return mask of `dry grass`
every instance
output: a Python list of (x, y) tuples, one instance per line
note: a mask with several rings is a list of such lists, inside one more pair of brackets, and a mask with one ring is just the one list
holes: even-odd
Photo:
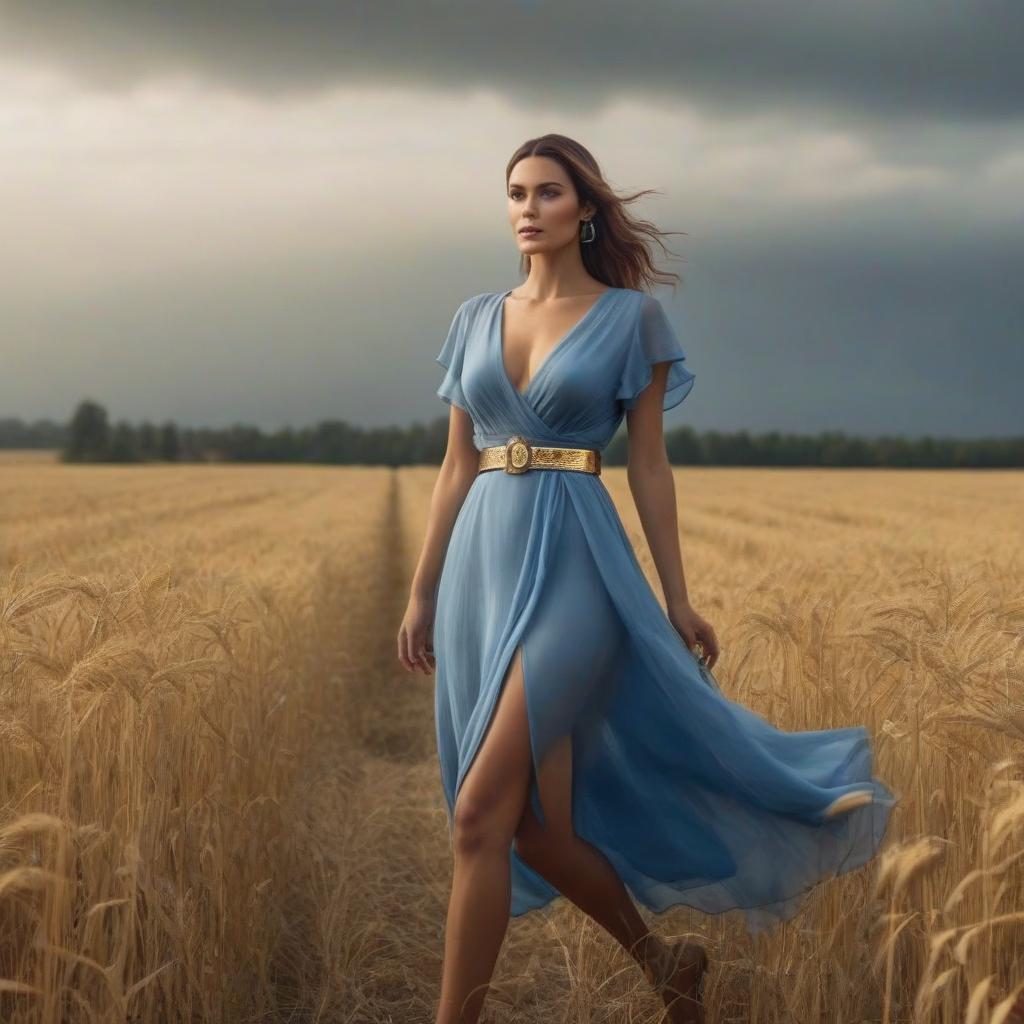
[[(434, 752), (431, 679), (402, 672), (393, 648), (436, 470), (237, 466), (67, 466), (31, 460), (0, 465), (0, 753), (0, 1019), (7, 1021), (318, 1021), (430, 1023), (437, 989), (450, 868), (447, 826)], [(728, 694), (790, 729), (865, 723), (874, 734), (879, 773), (901, 797), (886, 847), (873, 864), (815, 889), (799, 917), (752, 941), (732, 914), (710, 919), (681, 906), (651, 920), (666, 935), (696, 930), (712, 951), (709, 1022), (1010, 1022), (1020, 1015), (1024, 951), (1024, 544), (1019, 526), (1024, 474), (1012, 473), (683, 469), (677, 475), (684, 557), (692, 596), (724, 642), (717, 674)], [(654, 1022), (659, 1010), (639, 973), (606, 935), (562, 899), (511, 924), (484, 1017), (491, 1022)], [(621, 469), (604, 476), (653, 583), (656, 579)]]

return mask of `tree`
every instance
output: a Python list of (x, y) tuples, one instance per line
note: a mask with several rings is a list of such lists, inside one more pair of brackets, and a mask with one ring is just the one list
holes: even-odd
[(161, 427), (159, 441), (159, 454), (162, 459), (168, 461), (177, 461), (180, 453), (180, 445), (177, 427), (173, 421), (166, 421)]
[(66, 462), (98, 461), (106, 458), (109, 450), (110, 434), (105, 408), (94, 401), (86, 399), (80, 403), (70, 421), (68, 442), (63, 457)]
[(151, 421), (144, 421), (137, 427), (137, 445), (141, 459), (148, 460), (158, 456), (158, 435), (156, 426)]
[(131, 423), (121, 420), (114, 425), (111, 436), (109, 459), (114, 462), (136, 462), (140, 460), (140, 455), (137, 434)]

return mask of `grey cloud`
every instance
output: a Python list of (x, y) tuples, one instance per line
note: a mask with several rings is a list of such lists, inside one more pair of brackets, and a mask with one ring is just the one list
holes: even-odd
[[(656, 291), (673, 321), (698, 380), (692, 396), (665, 421), (709, 429), (841, 430), (872, 435), (1006, 436), (1024, 433), (1019, 383), (1024, 379), (1024, 299), (1011, 271), (1024, 263), (1024, 238), (989, 237), (969, 227), (872, 218), (855, 225), (822, 219), (812, 224), (762, 223), (755, 231), (717, 226), (683, 248), (682, 287)], [(171, 275), (149, 289), (124, 286), (103, 303), (91, 296), (55, 297), (43, 305), (33, 296), (6, 295), (9, 336), (5, 358), (12, 372), (0, 381), (0, 408), (8, 415), (66, 417), (83, 393), (94, 393), (116, 418), (171, 417), (192, 424), (221, 425), (241, 421), (272, 428), (338, 417), (369, 426), (423, 421), (448, 414), (434, 394), (441, 372), (434, 360), (457, 304), (474, 293), (507, 288), (519, 281), (506, 251), (468, 239), (441, 262), (427, 242), (375, 253), (346, 271), (307, 265), (282, 288), (282, 270), (276, 266), (203, 280), (199, 270)], [(382, 302), (379, 267), (389, 266), (390, 298)], [(39, 359), (39, 351), (60, 353), (59, 358)]]
[(1024, 62), (1018, 58), (1024, 31), (1024, 6), (1015, 0), (982, 0), (969, 4), (938, 4), (930, 0), (815, 0), (649, 2), (641, 5), (576, 0), (561, 2), (337, 3), (279, 0), (264, 3), (148, 0), (38, 2), (14, 0), (6, 4), (0, 46), (13, 56), (46, 56), (97, 82), (118, 88), (156, 73), (190, 71), (228, 86), (260, 94), (288, 93), (356, 82), (407, 83), (466, 90), (484, 84), (526, 104), (549, 103), (564, 109), (594, 107), (626, 91), (697, 100), (708, 110), (753, 109), (770, 106), (831, 108), (871, 118), (1000, 119), (1018, 117), (1024, 109)]
[[(499, 229), (465, 223), (445, 241), (444, 259), (413, 215), (371, 211), (350, 234), (339, 231), (329, 177), (317, 145), (360, 130), (361, 120), (277, 106), (279, 99), (347, 83), (443, 90), (460, 99), (478, 86), (571, 124), (574, 109), (649, 96), (653, 112), (637, 116), (639, 130), (678, 118), (690, 139), (652, 139), (675, 209), (652, 211), (661, 226), (686, 228), (681, 293), (662, 292), (699, 380), (692, 396), (669, 420), (722, 429), (849, 430), (860, 433), (1021, 434), (1024, 300), (1012, 272), (1024, 262), (1019, 144), (1024, 68), (1015, 51), (1024, 29), (1024, 5), (988, 1), (966, 4), (725, 0), (674, 4), (539, 3), (396, 5), (152, 2), (13, 3), (6, 4), (0, 49), (38, 68), (44, 57), (115, 91), (162, 73), (186, 72), (265, 101), (244, 105), (246, 119), (226, 141), (219, 138), (233, 100), (198, 88), (155, 129), (145, 114), (118, 115), (134, 98), (81, 92), (92, 119), (40, 100), (25, 150), (39, 165), (7, 161), (6, 202), (40, 212), (42, 231), (26, 233), (36, 257), (12, 259), (0, 287), (6, 317), (0, 408), (6, 415), (65, 417), (82, 394), (93, 390), (115, 416), (164, 418), (215, 425), (241, 420), (272, 428), (338, 416), (371, 426), (441, 416), (435, 359), (455, 305), (470, 294), (515, 284), (515, 255)], [(285, 148), (280, 191), (247, 168), (238, 148), (269, 141)], [(410, 124), (429, 124), (438, 107), (432, 92), (381, 126), (399, 152)], [(438, 125), (477, 158), (471, 128), (447, 105)], [(78, 235), (106, 243), (107, 250), (77, 273)], [(46, 150), (57, 125), (77, 131), (61, 163)], [(144, 186), (169, 201), (165, 212), (136, 204)], [(180, 152), (179, 166), (129, 159)], [(104, 203), (130, 180), (124, 209)], [(259, 257), (250, 259), (233, 235), (239, 228)], [(193, 232), (210, 250), (193, 260)], [(367, 165), (357, 163), (344, 182), (358, 182)], [(392, 188), (406, 184), (389, 160)], [(799, 150), (823, 141), (825, 157)], [(742, 117), (769, 114), (751, 130)], [(218, 189), (232, 201), (205, 202)], [(49, 187), (69, 202), (50, 204)]]
[(725, 422), (757, 429), (844, 429), (869, 436), (880, 433), (969, 437), (1024, 435), (1024, 409), (1019, 396), (1024, 373), (1024, 296), (1011, 269), (1024, 264), (1024, 239), (1019, 232), (984, 232), (969, 224), (922, 223), (914, 218), (888, 219), (870, 214), (858, 223), (823, 219), (815, 223), (785, 226), (779, 222), (763, 233), (728, 231), (708, 241), (690, 261), (687, 283), (675, 302), (695, 373), (702, 369), (710, 404), (703, 410), (695, 387), (688, 415), (718, 419), (718, 401), (727, 403)]

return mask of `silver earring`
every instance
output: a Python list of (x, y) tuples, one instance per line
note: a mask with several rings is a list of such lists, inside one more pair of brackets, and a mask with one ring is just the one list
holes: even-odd
[[(580, 239), (581, 243), (584, 244), (592, 243), (596, 237), (596, 229), (591, 218), (584, 221), (583, 227), (581, 232)], [(589, 234), (586, 232), (589, 227)]]

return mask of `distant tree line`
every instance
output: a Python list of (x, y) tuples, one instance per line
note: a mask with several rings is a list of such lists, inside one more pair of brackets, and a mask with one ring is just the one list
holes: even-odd
[[(30, 425), (14, 418), (0, 419), (0, 448), (57, 448), (65, 462), (268, 462), (390, 466), (439, 463), (445, 451), (448, 417), (406, 427), (362, 428), (340, 420), (324, 420), (313, 426), (265, 432), (257, 427), (239, 424), (224, 428), (180, 428), (172, 421), (132, 424), (122, 419), (110, 424), (105, 407), (91, 400), (81, 401), (66, 426), (43, 420)], [(836, 432), (810, 434), (703, 431), (681, 426), (664, 432), (669, 461), (677, 465), (897, 467), (942, 468), (1010, 468), (1024, 466), (1024, 437), (980, 439), (883, 437), (867, 439)], [(626, 430), (622, 428), (602, 455), (604, 465), (625, 465), (627, 452)]]

